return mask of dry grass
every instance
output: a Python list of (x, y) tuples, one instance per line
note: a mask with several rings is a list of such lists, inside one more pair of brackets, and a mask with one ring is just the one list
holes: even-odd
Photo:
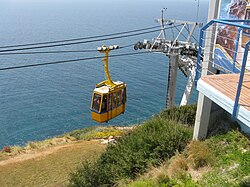
[(202, 167), (198, 169), (189, 168), (187, 172), (191, 175), (192, 179), (192, 180), (197, 181), (199, 181), (202, 177), (202, 176), (212, 170), (213, 169), (209, 166), (204, 166), (206, 167)]
[[(10, 158), (11, 162), (8, 161), (8, 159), (0, 162), (0, 181), (1, 187), (18, 186), (63, 186), (67, 185), (68, 177), (69, 173), (75, 170), (77, 166), (82, 161), (95, 158), (99, 155), (105, 150), (105, 146), (96, 141), (83, 141), (79, 142), (73, 142), (66, 145), (59, 145), (46, 150), (38, 150), (33, 152), (27, 153), (22, 153), (15, 157)], [(7, 164), (3, 164), (4, 162), (8, 162)], [(21, 157), (21, 155), (22, 159), (17, 159)]]
[(161, 166), (157, 167), (153, 167), (148, 169), (148, 172), (147, 172), (138, 179), (145, 180), (146, 180), (150, 178), (151, 180), (156, 182), (157, 183), (163, 183), (168, 181), (172, 178), (177, 178), (181, 177), (187, 173), (188, 167), (187, 159), (182, 155), (180, 154), (175, 155), (177, 156), (172, 157), (169, 161), (162, 164)]
[(2, 150), (1, 152), (0, 150), (0, 161), (3, 160), (9, 159), (11, 157), (18, 156), (16, 155), (37, 151), (42, 150), (60, 145), (64, 145), (69, 143), (75, 140), (73, 137), (66, 137), (58, 138), (60, 137), (57, 137), (53, 138), (47, 139), (43, 141), (33, 142), (28, 142), (25, 147), (17, 146), (11, 146), (10, 148), (10, 152), (8, 153)]
[(174, 157), (171, 160), (167, 170), (168, 172), (168, 176), (172, 178), (179, 178), (183, 176), (184, 175), (186, 175), (188, 168), (188, 163), (186, 158), (182, 155), (178, 155)]
[(40, 141), (28, 142), (25, 146), (21, 147), (22, 146), (13, 146), (9, 147), (7, 146), (5, 147), (10, 149), (10, 151), (4, 151), (4, 149), (0, 150), (0, 161), (7, 159), (11, 157), (19, 155), (19, 154), (28, 153), (40, 150), (49, 149), (59, 145), (66, 145), (74, 141), (81, 140), (89, 140), (107, 138), (111, 136), (115, 137), (113, 138), (118, 138), (130, 132), (131, 132), (134, 127), (97, 127), (93, 126), (93, 127), (86, 128), (75, 130), (66, 134), (60, 136), (47, 139)]
[(168, 166), (169, 165), (165, 163), (158, 167), (155, 167), (149, 168), (147, 173), (145, 173), (142, 177), (141, 175), (141, 179), (147, 179), (149, 178), (153, 180), (154, 181), (158, 181), (167, 180), (169, 179), (167, 171)]
[(193, 169), (197, 169), (203, 167), (211, 165), (213, 160), (215, 159), (207, 145), (203, 142), (199, 141), (192, 141), (187, 147), (186, 151), (187, 157), (188, 162), (190, 163), (193, 168)]

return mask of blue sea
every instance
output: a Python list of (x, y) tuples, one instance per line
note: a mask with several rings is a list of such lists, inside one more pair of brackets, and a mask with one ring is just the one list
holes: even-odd
[[(91, 120), (90, 107), (92, 92), (96, 84), (105, 79), (102, 62), (98, 59), (85, 61), (12, 70), (0, 71), (0, 148), (6, 145), (23, 145), (29, 141), (36, 141), (59, 135), (75, 129), (99, 125)], [(157, 25), (154, 20), (160, 17), (162, 8), (168, 8), (164, 13), (165, 18), (172, 19), (206, 22), (208, 7), (208, 0), (201, 0), (197, 19), (197, 0), (108, 0), (104, 1), (98, 0), (0, 0), (0, 46), (59, 40), (107, 34), (143, 28)], [(165, 103), (168, 68), (168, 57), (159, 53), (151, 53), (136, 55), (110, 58), (110, 70), (113, 81), (119, 80), (127, 83), (127, 108), (126, 113), (102, 125), (130, 125), (139, 123), (164, 109)], [(90, 53), (74, 53), (44, 54), (0, 56), (0, 68), (20, 65), (42, 63), (64, 60), (99, 56), (98, 52)], [(121, 46), (129, 45), (145, 39), (150, 40), (158, 36), (159, 32), (143, 35), (99, 42), (53, 48), (30, 50), (28, 51), (76, 50), (95, 49), (103, 44), (110, 45), (115, 44)], [(179, 71), (177, 86), (176, 105), (179, 105), (187, 80)], [(111, 54), (134, 52), (133, 46), (111, 52)], [(190, 103), (196, 102), (197, 93), (194, 91)], [(177, 32), (168, 30), (167, 36)], [(198, 31), (196, 34), (198, 39)]]

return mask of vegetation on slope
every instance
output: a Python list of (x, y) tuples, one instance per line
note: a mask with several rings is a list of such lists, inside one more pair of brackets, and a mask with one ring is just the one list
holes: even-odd
[(0, 153), (0, 161), (2, 160), (9, 159), (9, 157), (15, 156), (21, 154), (32, 151), (42, 150), (44, 149), (53, 147), (59, 145), (65, 145), (72, 142), (81, 140), (85, 140), (100, 139), (107, 138), (111, 136), (115, 137), (119, 137), (124, 135), (130, 132), (132, 128), (125, 128), (115, 127), (109, 126), (111, 127), (99, 126), (92, 126), (94, 127), (85, 128), (72, 131), (61, 136), (56, 137), (47, 139), (43, 141), (32, 142), (28, 142), (25, 146), (5, 146)]
[[(191, 114), (195, 113), (196, 107), (194, 106), (190, 106), (164, 112), (141, 125), (128, 135), (120, 139), (117, 144), (109, 146), (105, 152), (94, 162), (84, 162), (80, 168), (74, 173), (71, 176), (70, 182), (71, 186), (82, 186), (86, 187), (91, 186), (111, 186), (123, 179), (135, 179), (138, 175), (142, 174), (150, 167), (160, 165), (165, 160), (173, 156), (177, 152), (181, 152), (185, 147), (188, 141), (190, 141), (192, 134), (192, 129), (186, 125), (178, 123), (177, 121), (186, 122), (192, 124), (190, 118), (192, 118)], [(174, 118), (176, 121), (172, 121)]]
[(1, 187), (7, 187), (24, 186), (28, 187), (41, 186), (66, 186), (68, 183), (68, 179), (69, 173), (75, 170), (79, 164), (84, 160), (95, 159), (105, 150), (106, 146), (101, 144), (97, 141), (79, 141), (77, 142), (72, 142), (65, 145), (59, 145), (41, 150), (35, 150), (17, 155), (6, 160), (0, 161), (0, 181)]
[[(100, 144), (100, 141), (93, 141), (92, 139), (97, 139), (108, 138), (109, 136), (118, 137), (129, 132), (131, 128), (107, 127), (91, 127), (83, 129), (76, 130), (59, 137), (53, 138), (38, 142), (29, 142), (26, 146), (22, 147), (19, 146), (5, 147), (2, 152), (0, 150), (0, 186), (64, 186), (68, 184), (69, 173), (74, 171), (81, 162), (85, 160), (95, 160), (105, 149), (107, 145)], [(90, 140), (92, 141), (83, 141), (85, 140)]]
[(190, 142), (182, 154), (178, 154), (162, 164), (160, 167), (152, 168), (142, 176), (132, 182), (120, 183), (120, 186), (139, 187), (146, 186), (150, 187), (161, 186), (185, 186), (196, 187), (209, 186), (213, 187), (250, 186), (250, 140), (238, 130), (233, 130), (221, 135), (216, 135), (202, 142), (200, 141), (194, 141)]
[(245, 135), (238, 131), (233, 130), (223, 135), (218, 135), (214, 136), (204, 142), (209, 148), (210, 152), (211, 150), (215, 156), (214, 165), (211, 171), (204, 175), (199, 183), (202, 185), (207, 184), (215, 186), (250, 186), (250, 143), (249, 138)]
[(176, 107), (172, 109), (162, 111), (159, 115), (162, 118), (170, 120), (176, 121), (182, 124), (186, 124), (190, 126), (194, 126), (196, 113), (197, 105), (192, 104), (192, 105)]
[[(77, 130), (60, 137), (54, 138), (40, 142), (30, 142), (25, 148), (11, 147), (10, 152), (4, 152), (0, 153), (0, 180), (1, 186), (61, 186), (65, 185), (76, 186), (112, 186), (112, 185), (133, 187), (156, 186), (224, 186), (250, 186), (250, 142), (248, 138), (239, 131), (234, 129), (228, 132), (224, 131), (204, 141), (191, 141), (192, 130), (189, 126), (194, 125), (196, 106), (192, 105), (185, 107), (181, 107), (165, 111), (133, 129), (122, 129), (115, 127), (93, 127), (86, 129)], [(16, 154), (27, 154), (30, 152), (42, 152), (53, 148), (59, 147), (61, 148), (45, 156), (33, 158), (28, 160), (1, 165), (2, 162), (8, 161), (8, 157), (12, 157)], [(99, 138), (107, 138), (110, 136), (121, 137), (116, 144), (109, 145), (104, 153), (105, 146), (97, 142), (90, 141), (82, 142), (82, 140), (87, 140)], [(80, 167), (75, 170), (80, 161), (84, 161)], [(76, 171), (70, 175), (70, 181), (68, 174), (73, 171)], [(222, 122), (226, 126), (225, 121)]]
[[(107, 150), (94, 162), (85, 162), (79, 167), (77, 171), (71, 175), (70, 186), (122, 186), (137, 187), (174, 186), (178, 187), (187, 186), (224, 186), (250, 186), (250, 142), (248, 137), (235, 128), (235, 124), (224, 118), (217, 120), (217, 127), (213, 131), (214, 136), (204, 141), (191, 141), (191, 133), (188, 127), (194, 125), (196, 106), (181, 107), (162, 112), (137, 128), (130, 134), (121, 139), (116, 145), (109, 146)], [(186, 145), (189, 140), (190, 142)]]

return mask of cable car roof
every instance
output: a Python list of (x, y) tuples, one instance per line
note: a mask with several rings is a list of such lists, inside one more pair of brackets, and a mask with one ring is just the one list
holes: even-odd
[[(94, 92), (99, 92), (97, 93), (105, 94), (109, 93), (111, 86), (107, 85), (104, 85), (100, 87), (94, 89)], [(116, 81), (115, 83), (114, 81), (114, 84), (119, 85), (124, 85), (125, 83), (120, 81)]]
[(96, 88), (95, 87), (94, 92), (98, 92), (104, 94), (109, 92), (109, 86), (103, 85), (105, 86), (98, 87), (100, 88)]

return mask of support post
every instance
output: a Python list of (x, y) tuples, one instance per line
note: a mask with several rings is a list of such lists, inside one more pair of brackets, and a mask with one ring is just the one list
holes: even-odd
[(169, 69), (168, 76), (166, 100), (166, 109), (169, 109), (174, 107), (174, 100), (176, 92), (176, 84), (178, 68), (179, 54), (178, 54), (171, 52), (169, 55)]
[[(198, 97), (197, 108), (195, 124), (193, 136), (193, 139), (197, 140), (198, 139), (202, 139), (206, 138), (209, 124), (210, 113), (211, 111), (212, 101), (210, 100), (201, 93), (199, 93)], [(203, 60), (201, 76), (209, 74), (209, 72), (211, 72), (216, 71), (211, 67), (211, 63), (209, 63), (212, 58), (212, 53), (214, 46), (210, 45), (215, 42), (214, 41), (215, 39), (214, 34), (216, 31), (216, 27), (213, 27), (212, 31), (207, 32), (206, 35), (205, 46), (210, 46), (205, 48), (204, 55), (205, 53)], [(209, 10), (208, 21), (215, 19), (218, 17), (219, 9), (221, 0), (210, 0), (210, 5)]]

